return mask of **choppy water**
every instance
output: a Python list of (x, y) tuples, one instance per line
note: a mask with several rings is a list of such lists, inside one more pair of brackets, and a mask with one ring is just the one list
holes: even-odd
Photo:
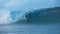
[(24, 25), (18, 23), (16, 24), (3, 25), (0, 25), (0, 34), (60, 34), (60, 23), (50, 24), (46, 24), (38, 25), (34, 24), (36, 25), (32, 24), (34, 25), (29, 24), (31, 25), (24, 24)]

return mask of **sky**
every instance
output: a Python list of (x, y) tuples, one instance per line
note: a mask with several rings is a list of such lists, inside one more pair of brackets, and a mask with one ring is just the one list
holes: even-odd
[[(38, 9), (39, 8), (41, 9), (41, 8), (51, 8), (52, 7), (60, 6), (59, 2), (60, 3), (60, 0), (0, 0), (0, 24), (7, 24), (7, 23), (11, 23), (12, 21), (14, 21), (12, 17), (15, 15), (15, 16), (17, 16), (17, 17), (14, 17), (16, 21), (16, 18), (21, 17), (23, 19), (23, 18), (26, 19), (24, 16), (25, 16), (25, 12), (21, 12), (20, 14), (16, 13), (15, 14), (13, 13), (13, 14), (11, 14), (12, 11), (19, 11), (20, 10)], [(14, 14), (14, 15), (13, 14)], [(17, 16), (18, 15), (18, 16)]]
[(60, 6), (59, 2), (60, 4), (60, 0), (0, 0), (0, 9), (4, 9), (13, 10), (18, 10), (31, 9), (40, 8), (44, 8), (51, 7)]

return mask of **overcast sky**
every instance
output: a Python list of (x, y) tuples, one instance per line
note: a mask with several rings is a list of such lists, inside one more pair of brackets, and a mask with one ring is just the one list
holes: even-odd
[(60, 4), (60, 0), (0, 0), (0, 11), (2, 9), (15, 10), (19, 10), (23, 9), (21, 10), (27, 9), (31, 9), (40, 8), (44, 8), (51, 7), (60, 6), (59, 2)]

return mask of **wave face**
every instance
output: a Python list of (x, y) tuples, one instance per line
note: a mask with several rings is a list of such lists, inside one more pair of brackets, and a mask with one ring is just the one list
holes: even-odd
[(34, 10), (33, 13), (30, 13), (26, 15), (28, 25), (29, 24), (42, 24), (55, 23), (59, 23), (60, 21), (60, 7), (54, 7), (56, 8), (52, 8), (40, 9)]
[(60, 7), (54, 7), (56, 8), (51, 8), (39, 9), (28, 11), (12, 11), (4, 10), (0, 10), (0, 24), (4, 24), (17, 23), (23, 23), (21, 22), (26, 23), (24, 22), (31, 24), (29, 23), (35, 24), (39, 24), (47, 22), (45, 23), (50, 23), (54, 22), (52, 23), (60, 22)]

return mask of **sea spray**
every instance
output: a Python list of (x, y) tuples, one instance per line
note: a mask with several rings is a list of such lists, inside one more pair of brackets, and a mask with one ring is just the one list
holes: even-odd
[(5, 24), (16, 23), (14, 22), (19, 21), (26, 20), (25, 15), (28, 14), (24, 11), (14, 11), (4, 10), (0, 10), (0, 24)]

